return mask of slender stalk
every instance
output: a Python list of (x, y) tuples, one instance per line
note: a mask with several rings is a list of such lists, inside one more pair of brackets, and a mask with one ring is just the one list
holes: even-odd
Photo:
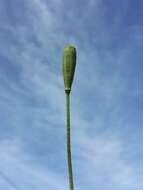
[(70, 134), (70, 93), (68, 92), (66, 92), (66, 106), (67, 122), (67, 154), (68, 168), (69, 180), (69, 184), (70, 190), (74, 190), (73, 176), (72, 169), (72, 165), (71, 150), (71, 142), (70, 137), (71, 139)]

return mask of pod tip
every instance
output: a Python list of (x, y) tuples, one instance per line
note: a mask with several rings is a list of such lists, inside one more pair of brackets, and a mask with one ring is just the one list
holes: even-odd
[(71, 50), (76, 50), (76, 47), (73, 45), (69, 44), (65, 44), (64, 48), (64, 52), (66, 50), (73, 49)]

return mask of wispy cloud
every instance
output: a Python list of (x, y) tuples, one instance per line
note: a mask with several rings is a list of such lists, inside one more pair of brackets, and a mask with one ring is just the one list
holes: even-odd
[[(20, 146), (20, 143), (15, 141), (10, 141), (6, 140), (1, 142), (0, 148), (1, 152), (1, 158), (0, 156), (1, 161), (0, 165), (1, 171), (1, 176), (6, 183), (5, 184), (4, 188), (9, 188), (10, 186), (16, 189), (29, 189), (33, 188), (37, 189), (40, 188), (61, 189), (66, 185), (61, 176), (61, 175), (53, 173), (47, 169), (46, 170), (42, 170), (38, 167), (33, 164), (32, 158), (29, 157), (26, 153), (22, 152), (22, 150)], [(57, 182), (55, 185), (55, 181)]]

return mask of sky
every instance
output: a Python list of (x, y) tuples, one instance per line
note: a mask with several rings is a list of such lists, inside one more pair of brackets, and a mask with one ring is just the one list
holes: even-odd
[(64, 87), (62, 73), (62, 58), (63, 48), (65, 44), (71, 44), (75, 46), (77, 50), (77, 62), (74, 80), (71, 95), (71, 135), (73, 170), (75, 190), (143, 190), (143, 130), (142, 126), (143, 120), (143, 89), (142, 85), (143, 77), (143, 55), (142, 51), (143, 47), (143, 0), (71, 0), (0, 0), (0, 189), (5, 190), (69, 190), (68, 179), (66, 153), (65, 100)]

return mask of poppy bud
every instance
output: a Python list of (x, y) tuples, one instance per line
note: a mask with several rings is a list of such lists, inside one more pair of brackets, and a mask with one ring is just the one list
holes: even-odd
[(66, 45), (64, 48), (63, 59), (63, 73), (64, 83), (65, 91), (66, 93), (70, 93), (73, 80), (74, 76), (75, 69), (76, 63), (76, 48), (70, 45)]

